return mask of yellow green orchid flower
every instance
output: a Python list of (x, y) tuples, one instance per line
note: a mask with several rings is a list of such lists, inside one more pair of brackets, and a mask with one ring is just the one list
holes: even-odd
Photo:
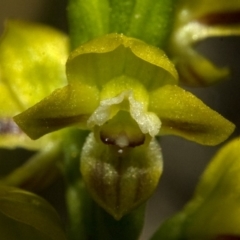
[(193, 197), (180, 213), (166, 221), (152, 239), (153, 240), (165, 239), (169, 240), (188, 239), (224, 240), (240, 238), (240, 231), (239, 227), (240, 221), (240, 207), (239, 203), (240, 193), (239, 187), (240, 177), (239, 173), (240, 169), (240, 138), (236, 138), (229, 143), (220, 150), (211, 161), (200, 179)]
[[(121, 34), (110, 34), (91, 41), (79, 47), (70, 54), (66, 66), (66, 73), (68, 80), (68, 85), (55, 91), (43, 100), (13, 118), (25, 133), (35, 140), (45, 134), (67, 127), (74, 126), (84, 130), (93, 131), (94, 135), (90, 135), (83, 148), (81, 160), (81, 169), (83, 177), (92, 194), (96, 201), (117, 219), (148, 198), (157, 185), (162, 171), (162, 161), (161, 152), (154, 137), (164, 134), (174, 134), (202, 144), (213, 145), (223, 141), (234, 130), (234, 125), (206, 106), (190, 93), (183, 90), (177, 86), (178, 78), (176, 70), (163, 51), (136, 39), (127, 37)], [(145, 179), (141, 191), (137, 190), (141, 179)], [(134, 194), (126, 200), (126, 189)], [(133, 164), (138, 157), (138, 164)], [(125, 164), (119, 164), (124, 159)], [(139, 169), (145, 169), (143, 174)], [(125, 171), (121, 172), (122, 167)], [(100, 181), (100, 185), (96, 184)]]
[[(193, 44), (208, 37), (239, 35), (239, 1), (224, 2), (213, 0), (211, 7), (208, 0), (189, 1), (185, 0), (68, 0), (68, 7), (70, 39), (56, 30), (42, 25), (10, 20), (0, 44), (0, 147), (22, 147), (39, 151), (26, 163), (1, 180), (1, 184), (25, 187), (46, 187), (58, 173), (60, 164), (66, 180), (66, 197), (69, 213), (71, 239), (121, 239), (132, 240), (138, 238), (143, 226), (144, 218), (144, 207), (136, 208), (148, 199), (155, 189), (162, 173), (163, 163), (161, 150), (156, 137), (172, 134), (205, 145), (215, 145), (225, 140), (236, 127), (189, 92), (179, 87), (179, 81), (192, 85), (209, 85), (228, 74), (228, 70), (217, 68), (193, 50)], [(4, 220), (11, 215), (15, 223), (21, 221), (34, 228), (47, 218), (51, 231), (48, 227), (39, 229), (41, 234), (52, 236), (56, 230), (59, 234), (54, 237), (66, 239), (50, 209), (41, 219), (37, 206), (41, 206), (42, 201), (33, 196), (17, 206), (9, 205), (11, 209), (2, 215)], [(203, 207), (219, 210), (215, 196), (210, 194), (213, 189), (221, 198), (233, 184), (226, 184), (227, 188), (215, 186), (214, 178), (207, 174), (213, 183), (200, 185), (197, 199), (208, 197), (213, 203), (201, 202)], [(199, 207), (193, 200), (195, 207), (187, 211), (195, 222), (201, 224), (208, 214), (203, 213), (190, 215)], [(35, 200), (31, 207), (37, 211), (32, 219), (28, 213), (20, 219), (18, 213), (21, 207), (20, 217), (28, 208), (26, 204), (31, 199)], [(236, 232), (227, 232), (230, 228), (225, 227), (226, 232), (211, 232), (206, 228), (202, 235), (223, 237)], [(9, 201), (16, 197), (15, 190), (2, 185), (0, 193), (4, 200), (6, 191), (10, 194)], [(187, 237), (195, 237), (195, 225), (187, 224)], [(229, 199), (225, 202), (235, 205), (235, 199)], [(24, 197), (28, 193), (20, 192), (18, 199)], [(37, 225), (28, 220), (38, 218)], [(211, 171), (218, 177), (219, 172)], [(215, 230), (215, 222), (211, 222), (212, 226)], [(6, 210), (3, 206), (0, 211)], [(92, 231), (93, 225), (96, 230)]]
[[(68, 127), (91, 132), (82, 149), (80, 166), (82, 175), (93, 197), (101, 206), (118, 219), (147, 199), (156, 187), (162, 172), (162, 159), (161, 150), (156, 141), (157, 136), (172, 134), (204, 145), (215, 145), (225, 140), (234, 131), (234, 125), (209, 108), (192, 94), (179, 87), (178, 74), (174, 65), (160, 48), (169, 43), (173, 50), (173, 58), (178, 66), (181, 61), (189, 60), (188, 41), (184, 46), (186, 50), (183, 55), (176, 43), (180, 24), (178, 14), (190, 4), (183, 1), (176, 4), (176, 17), (172, 19), (174, 1), (137, 1), (136, 6), (132, 1), (129, 8), (119, 1), (101, 1), (87, 2), (71, 0), (68, 8), (72, 15), (71, 42), (73, 50), (69, 56), (68, 39), (63, 34), (43, 26), (17, 22), (10, 23), (0, 45), (1, 54), (0, 61), (2, 97), (0, 101), (3, 106), (5, 97), (11, 98), (10, 105), (2, 108), (0, 117), (2, 146), (21, 146), (33, 149), (41, 149), (50, 141), (53, 145), (53, 150), (45, 154), (51, 158), (51, 165), (59, 155), (54, 153), (65, 136), (63, 132), (52, 133)], [(25, 136), (23, 132), (33, 139), (38, 139), (47, 133), (46, 138), (35, 143)], [(22, 130), (18, 129), (12, 120), (12, 115), (15, 121)], [(89, 15), (89, 11), (101, 12)], [(151, 18), (146, 22), (150, 10)], [(78, 29), (79, 19), (83, 21)], [(169, 32), (173, 23), (173, 32)], [(146, 27), (142, 35), (143, 24)], [(181, 77), (183, 71), (179, 70)], [(126, 198), (128, 192), (132, 193)]]
[(194, 45), (207, 38), (214, 37), (240, 36), (240, 2), (237, 0), (226, 1), (222, 0), (219, 1), (215, 0), (210, 1), (206, 0), (188, 1), (190, 0), (179, 0), (177, 4), (173, 29), (171, 33), (170, 40), (168, 46), (169, 53), (176, 65), (181, 81), (186, 84), (192, 86), (207, 86), (215, 83), (221, 79), (226, 78), (229, 74), (228, 68), (219, 68), (202, 56), (194, 49)]

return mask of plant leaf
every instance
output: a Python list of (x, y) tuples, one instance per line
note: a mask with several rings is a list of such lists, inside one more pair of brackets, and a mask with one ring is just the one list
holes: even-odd
[(43, 199), (36, 195), (19, 189), (1, 185), (0, 188), (0, 218), (1, 226), (0, 235), (1, 239), (7, 239), (11, 240), (20, 239), (57, 240), (67, 240), (63, 231), (60, 220), (55, 210)]

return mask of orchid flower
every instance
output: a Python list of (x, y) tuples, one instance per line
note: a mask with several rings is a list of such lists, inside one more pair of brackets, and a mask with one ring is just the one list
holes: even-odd
[[(68, 53), (68, 40), (64, 35), (46, 27), (20, 22), (10, 22), (0, 45), (1, 54), (0, 61), (2, 95), (0, 101), (4, 107), (5, 97), (12, 100), (0, 112), (1, 138), (4, 145), (30, 147), (35, 145), (23, 132), (34, 140), (44, 136), (43, 144), (38, 139), (35, 147), (40, 149), (49, 142), (56, 146), (60, 139), (64, 138), (64, 131), (55, 132), (67, 128), (75, 128), (90, 132), (81, 150), (81, 173), (86, 185), (95, 201), (117, 219), (119, 219), (150, 197), (158, 183), (162, 170), (162, 155), (156, 137), (171, 134), (205, 145), (215, 145), (225, 140), (234, 131), (234, 125), (206, 105), (192, 94), (178, 86), (179, 80), (175, 66), (160, 47), (166, 48), (179, 70), (181, 79), (184, 74), (181, 66), (192, 61), (194, 70), (198, 66), (205, 73), (209, 68), (209, 64), (195, 53), (190, 46), (189, 35), (184, 26), (193, 20), (195, 11), (189, 1), (181, 1), (177, 4), (173, 1), (145, 1), (131, 4), (131, 8), (106, 1), (99, 3), (90, 2), (86, 5), (81, 1), (70, 1), (69, 7), (71, 24), (71, 43), (74, 50)], [(192, 10), (194, 15), (181, 24), (181, 11)], [(89, 9), (100, 11), (98, 15), (88, 15)], [(145, 20), (149, 17), (147, 9), (152, 12), (149, 25)], [(194, 33), (195, 40), (204, 39), (198, 33)], [(179, 35), (183, 38), (182, 47), (178, 41)], [(128, 20), (132, 13), (129, 9), (135, 13), (129, 24)], [(83, 26), (75, 28), (81, 18)], [(16, 114), (14, 120), (21, 130), (17, 128), (11, 118)], [(96, 30), (92, 29), (97, 18)], [(108, 27), (109, 19), (108, 15), (113, 21)], [(141, 23), (145, 26), (143, 35)], [(64, 66), (68, 54), (65, 73)], [(208, 74), (212, 74), (212, 66)], [(112, 8), (109, 13), (109, 3)], [(159, 18), (162, 22), (159, 28)], [(204, 37), (211, 36), (205, 33)]]
[[(68, 80), (68, 85), (55, 91), (43, 100), (15, 117), (14, 119), (21, 128), (25, 132), (33, 139), (38, 138), (47, 133), (69, 126), (75, 126), (81, 129), (93, 131), (83, 148), (81, 164), (83, 177), (93, 192), (93, 196), (97, 195), (96, 200), (106, 208), (113, 203), (110, 209), (119, 210), (122, 217), (122, 209), (126, 209), (125, 205), (121, 208), (117, 207), (117, 199), (106, 202), (104, 196), (99, 200), (100, 189), (96, 186), (95, 180), (92, 179), (94, 175), (104, 179), (106, 178), (99, 173), (99, 159), (101, 159), (103, 171), (112, 172), (108, 165), (108, 161), (125, 158), (129, 165), (140, 153), (145, 160), (139, 161), (148, 171), (145, 177), (141, 175), (139, 178), (144, 178), (149, 190), (149, 194), (144, 193), (136, 193), (135, 199), (131, 199), (133, 206), (150, 195), (157, 185), (161, 172), (162, 160), (160, 150), (154, 137), (161, 134), (175, 134), (203, 144), (213, 145), (223, 141), (234, 129), (233, 125), (205, 105), (191, 94), (183, 90), (177, 86), (178, 77), (174, 67), (163, 52), (156, 47), (150, 46), (141, 41), (118, 34), (110, 34), (100, 38), (95, 39), (79, 47), (70, 54), (66, 66), (66, 73)], [(117, 184), (118, 173), (116, 177), (110, 176), (113, 186)], [(110, 180), (106, 179), (105, 187), (109, 188), (107, 184)], [(107, 164), (104, 158), (100, 157), (103, 153), (106, 157)], [(148, 162), (148, 166), (144, 166), (144, 162)], [(96, 168), (93, 173), (92, 167)]]

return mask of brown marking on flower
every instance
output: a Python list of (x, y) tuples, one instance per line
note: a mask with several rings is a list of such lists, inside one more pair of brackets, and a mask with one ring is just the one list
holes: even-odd
[[(145, 186), (148, 181), (148, 176), (147, 171), (141, 171), (140, 176), (138, 176), (135, 192), (134, 201), (134, 203), (136, 203), (140, 200), (138, 199), (142, 199), (143, 194), (144, 196)], [(140, 173), (140, 170), (139, 171)]]
[(235, 235), (222, 235), (218, 236), (212, 240), (240, 240), (240, 236), (238, 235), (239, 236)]
[(13, 120), (12, 118), (3, 118), (1, 119), (0, 120), (0, 135), (4, 135), (11, 134), (16, 135), (24, 133), (22, 131)]
[(61, 128), (66, 126), (73, 125), (83, 122), (86, 122), (89, 117), (89, 115), (78, 115), (76, 116), (63, 117), (49, 118), (37, 119), (37, 121), (39, 125), (39, 127), (44, 126), (42, 127), (53, 128)]
[(183, 121), (177, 119), (173, 120), (161, 118), (162, 124), (162, 126), (167, 128), (182, 132), (183, 132), (194, 135), (197, 134), (204, 134), (209, 132), (209, 127), (203, 124), (199, 123), (191, 123)]
[(37, 139), (42, 136), (48, 133), (59, 130), (65, 127), (75, 126), (79, 126), (84, 127), (86, 122), (89, 117), (90, 116), (86, 114), (80, 115), (70, 116), (64, 117), (66, 116), (50, 117), (46, 118), (41, 116), (37, 117), (32, 117), (24, 119), (21, 115), (21, 114), (14, 117), (15, 122), (16, 122), (19, 126), (27, 135), (33, 139)]
[(199, 22), (206, 25), (228, 25), (239, 24), (240, 22), (240, 12), (238, 9), (237, 11), (221, 12), (215, 13), (211, 13), (204, 16), (196, 20)]
[(205, 86), (208, 86), (208, 84), (207, 84), (205, 79), (195, 71), (195, 69), (190, 65), (185, 66), (187, 67), (187, 70), (191, 76), (191, 78), (195, 79), (195, 83), (198, 83), (198, 86), (203, 86), (201, 87)]
[[(117, 177), (115, 185), (115, 189), (116, 201), (114, 206), (116, 211), (116, 213), (120, 214), (120, 216), (124, 215), (122, 201), (123, 201), (122, 197), (126, 194), (126, 190), (122, 187), (122, 182), (124, 182), (123, 178), (128, 169), (128, 166), (127, 169), (124, 163), (124, 155), (123, 157), (121, 153), (116, 156), (116, 162), (115, 169), (117, 172)], [(134, 189), (132, 189), (133, 192), (127, 194), (131, 194), (133, 196), (134, 196), (132, 204), (133, 206), (139, 202), (140, 199), (141, 201), (143, 194), (144, 196), (146, 182), (148, 182), (148, 175), (146, 171), (141, 171), (139, 168), (139, 171), (137, 175), (137, 178), (133, 179), (132, 180), (132, 181), (136, 181), (136, 184)]]
[(115, 206), (117, 212), (121, 207), (121, 191), (122, 193), (121, 184), (122, 180), (123, 172), (124, 171), (122, 161), (125, 161), (122, 158), (121, 154), (118, 154), (118, 155), (116, 170), (118, 174), (117, 177), (116, 186), (115, 191), (116, 189), (116, 201)]
[[(97, 193), (98, 198), (100, 198), (102, 202), (105, 202), (105, 204), (110, 204), (109, 206), (110, 208), (114, 208), (114, 211), (116, 215), (116, 218), (122, 206), (121, 205), (121, 196), (122, 190), (121, 186), (123, 173), (124, 171), (123, 161), (121, 154), (118, 154), (116, 150), (115, 160), (115, 163), (113, 167), (114, 171), (117, 173), (114, 177), (114, 179), (111, 179), (110, 184), (106, 179), (106, 175), (108, 170), (106, 161), (96, 161), (96, 163), (93, 167), (90, 172), (89, 180), (90, 180), (89, 186)], [(113, 198), (106, 193), (109, 193), (114, 196), (115, 201), (113, 202), (109, 202), (109, 197)], [(106, 156), (98, 156), (102, 159), (106, 158)], [(111, 189), (114, 189), (114, 192), (111, 192)]]
[(177, 65), (176, 66), (179, 75), (179, 79), (181, 79), (181, 82), (184, 83), (185, 86), (196, 87), (202, 87), (210, 85), (207, 83), (206, 82), (202, 76), (197, 73), (193, 67), (189, 64), (185, 62), (185, 63)]
[(185, 75), (179, 68), (179, 76), (182, 81), (187, 85), (192, 86), (199, 86), (203, 87), (204, 86), (208, 86), (208, 85), (202, 76), (198, 74), (190, 64), (185, 64), (185, 66), (184, 66), (186, 70), (190, 76), (190, 77), (185, 76)]
[(89, 176), (90, 184), (90, 188), (92, 188), (92, 186), (97, 193), (99, 197), (100, 196), (101, 196), (101, 200), (104, 201), (105, 201), (106, 197), (107, 197), (105, 193), (106, 185), (104, 182), (105, 171), (104, 168), (104, 162), (102, 161), (96, 161), (94, 166), (93, 167), (90, 172), (90, 178)]

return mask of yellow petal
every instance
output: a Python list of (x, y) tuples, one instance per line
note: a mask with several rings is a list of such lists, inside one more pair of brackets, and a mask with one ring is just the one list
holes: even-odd
[(97, 86), (101, 89), (102, 86), (114, 78), (124, 75), (131, 78), (136, 79), (144, 85), (148, 89), (154, 89), (167, 83), (172, 84), (177, 82), (177, 73), (173, 65), (169, 60), (163, 51), (153, 46), (151, 46), (139, 40), (132, 38), (130, 38), (120, 34), (109, 34), (91, 41), (79, 47), (71, 53), (67, 63), (67, 74), (69, 83), (80, 82), (92, 85)]
[(150, 94), (150, 101), (149, 110), (156, 113), (162, 122), (162, 127), (159, 134), (170, 134), (177, 135), (192, 141), (206, 145), (215, 145), (225, 140), (233, 131), (235, 127), (233, 124), (208, 107), (200, 100), (190, 93), (182, 89), (175, 85), (166, 85)]
[(15, 122), (19, 125), (24, 132), (33, 139), (36, 139), (47, 133), (55, 131), (68, 126), (76, 125), (81, 128), (86, 128), (86, 122), (90, 115), (94, 110), (97, 106), (99, 102), (98, 90), (96, 88), (77, 84), (72, 85), (69, 85), (63, 88), (55, 90), (51, 95), (32, 107), (28, 109), (22, 113), (14, 117)]

